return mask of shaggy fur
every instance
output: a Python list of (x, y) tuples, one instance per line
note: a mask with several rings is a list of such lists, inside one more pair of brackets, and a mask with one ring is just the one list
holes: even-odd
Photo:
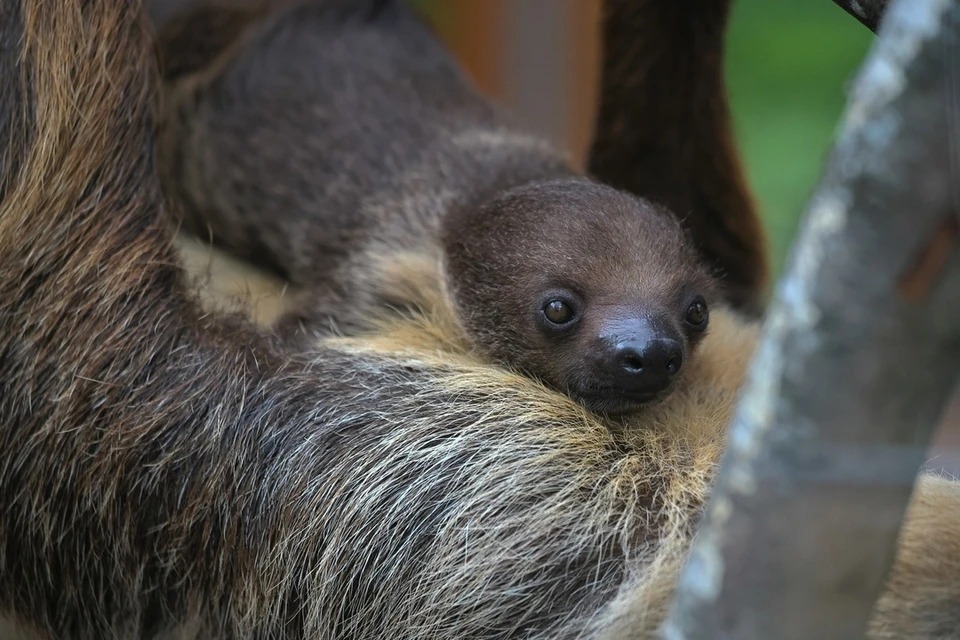
[[(408, 341), (415, 327), (401, 317), (368, 337), (329, 340), (310, 362), (284, 357), (241, 319), (202, 311), (190, 293), (171, 244), (152, 163), (150, 107), (154, 82), (146, 36), (133, 4), (109, 1), (4, 2), (0, 25), (4, 165), (0, 190), (0, 609), (46, 637), (59, 638), (651, 638), (692, 534), (755, 335), (753, 325), (720, 312), (692, 373), (698, 381), (637, 421), (603, 425), (566, 397), (482, 362), (441, 340)], [(951, 542), (958, 492), (951, 482), (921, 484), (893, 577), (874, 623), (877, 638), (956, 629), (959, 556)]]
[[(520, 131), (472, 88), (451, 56), (401, 1), (299, 0), (259, 13), (241, 8), (216, 11), (202, 4), (161, 28), (161, 58), (167, 62), (166, 113), (161, 159), (166, 189), (183, 205), (188, 226), (245, 259), (270, 268), (307, 290), (302, 308), (280, 324), (280, 333), (306, 333), (305, 345), (318, 333), (357, 334), (386, 312), (417, 310), (423, 302), (390, 285), (393, 259), (411, 253), (435, 257), (433, 282), (447, 290), (465, 338), (488, 359), (530, 374), (596, 410), (625, 412), (670, 393), (706, 328), (686, 321), (691, 305), (706, 305), (716, 287), (674, 214), (575, 174), (558, 151)], [(562, 326), (547, 320), (542, 310), (553, 300), (566, 304), (573, 319)]]

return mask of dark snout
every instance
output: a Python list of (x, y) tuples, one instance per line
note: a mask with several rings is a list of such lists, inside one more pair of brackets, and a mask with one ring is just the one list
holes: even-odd
[(653, 336), (627, 340), (619, 343), (611, 350), (610, 361), (607, 366), (616, 382), (625, 392), (641, 395), (657, 395), (671, 385), (674, 376), (680, 371), (683, 361), (683, 351), (679, 342), (667, 336), (654, 334)]
[(658, 323), (656, 319), (637, 318), (618, 322), (600, 335), (595, 349), (589, 386), (592, 391), (584, 398), (593, 409), (614, 412), (629, 411), (649, 402), (663, 397), (683, 367), (685, 356), (685, 348), (681, 338), (666, 322)]

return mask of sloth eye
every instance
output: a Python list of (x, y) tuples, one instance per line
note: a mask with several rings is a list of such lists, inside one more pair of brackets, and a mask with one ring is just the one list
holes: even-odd
[(555, 299), (548, 302), (543, 309), (543, 313), (547, 320), (554, 324), (561, 325), (570, 322), (574, 316), (574, 312), (571, 306), (563, 300)]
[(689, 306), (686, 313), (686, 321), (695, 328), (702, 328), (706, 325), (708, 318), (708, 311), (706, 303), (702, 297), (698, 296)]

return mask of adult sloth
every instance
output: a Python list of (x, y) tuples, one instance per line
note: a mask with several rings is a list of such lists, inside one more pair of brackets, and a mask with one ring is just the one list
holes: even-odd
[[(59, 0), (0, 4), (0, 356), (0, 606), (30, 628), (52, 637), (267, 637), (356, 638), (649, 637), (658, 622), (697, 518), (754, 336), (751, 325), (719, 312), (690, 386), (636, 424), (602, 425), (566, 397), (481, 363), (443, 343), (443, 318), (386, 325), (375, 335), (321, 344), (310, 361), (287, 358), (245, 322), (201, 312), (188, 288), (166, 230), (151, 150), (153, 76), (146, 36), (134, 5), (119, 2)], [(957, 602), (958, 550), (939, 542), (958, 527), (960, 495), (951, 484), (927, 483), (922, 488), (877, 628), (914, 638), (915, 622), (954, 623), (955, 610), (930, 605)]]

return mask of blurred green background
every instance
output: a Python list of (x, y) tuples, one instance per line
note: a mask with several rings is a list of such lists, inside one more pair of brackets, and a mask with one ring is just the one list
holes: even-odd
[(807, 198), (815, 185), (845, 103), (846, 89), (867, 51), (873, 36), (868, 30), (828, 0), (736, 0), (728, 38), (727, 78), (736, 130), (750, 180), (764, 216), (777, 270), (781, 267)]

